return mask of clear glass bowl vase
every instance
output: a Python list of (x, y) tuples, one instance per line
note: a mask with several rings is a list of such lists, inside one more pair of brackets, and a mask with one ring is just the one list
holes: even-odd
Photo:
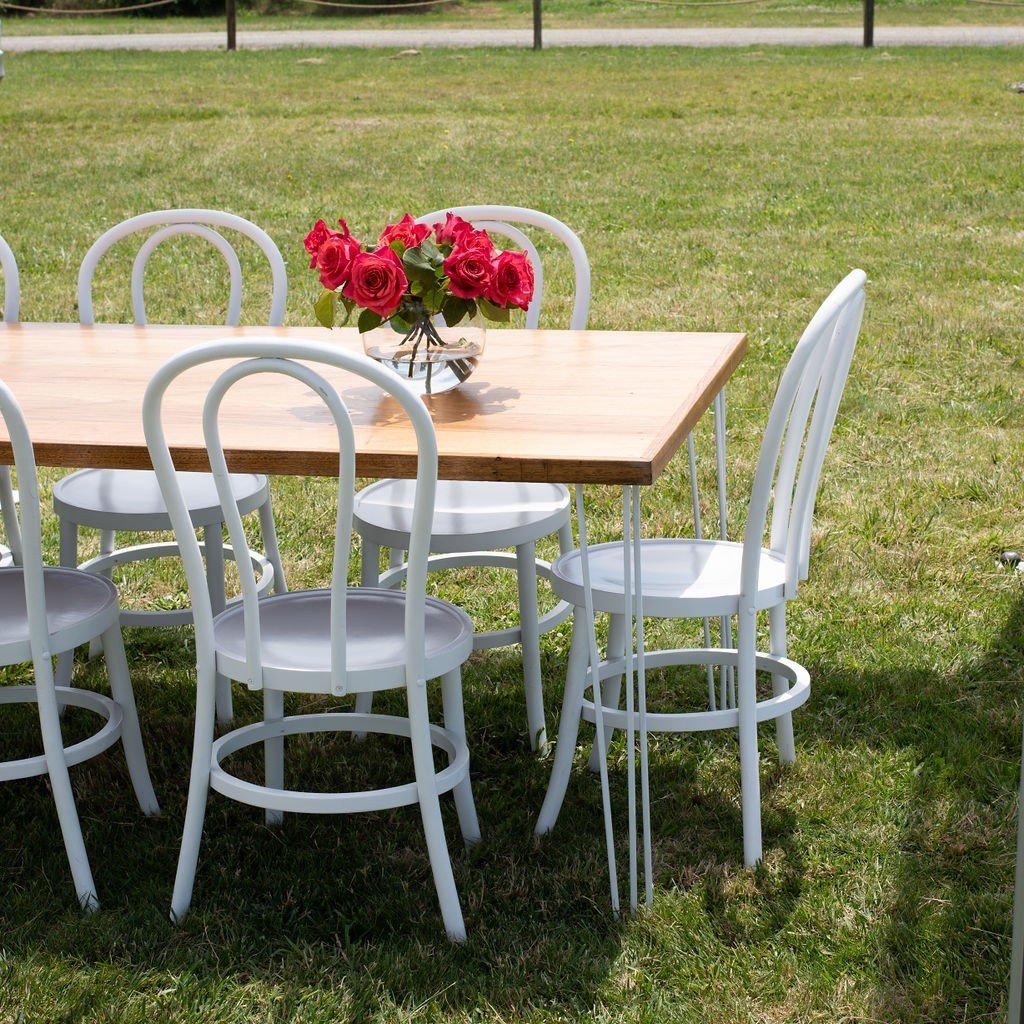
[(396, 330), (388, 323), (361, 335), (365, 354), (391, 369), (420, 395), (433, 395), (449, 391), (468, 379), (478, 365), (484, 349), (486, 333), (484, 317), (478, 316), (452, 327), (447, 326), (441, 317), (426, 318), (417, 322), (408, 332)]

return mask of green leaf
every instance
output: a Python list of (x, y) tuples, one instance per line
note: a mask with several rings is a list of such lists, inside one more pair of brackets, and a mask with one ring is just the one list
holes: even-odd
[(384, 318), (377, 313), (368, 309), (364, 309), (359, 315), (357, 327), (360, 333), (367, 333), (379, 326), (384, 322)]
[(450, 327), (455, 326), (468, 316), (472, 315), (471, 311), (474, 304), (471, 300), (464, 299), (449, 295), (442, 308), (442, 314), (446, 324)]
[(481, 313), (489, 320), (496, 322), (509, 322), (510, 318), (510, 311), (506, 308), (500, 307), (490, 302), (484, 298), (480, 298), (478, 302)]
[(314, 304), (314, 311), (318, 321), (326, 328), (331, 328), (335, 325), (338, 301), (338, 296), (334, 291), (324, 290), (319, 298)]
[(406, 275), (410, 281), (419, 281), (432, 286), (436, 283), (437, 277), (436, 271), (434, 266), (427, 257), (421, 247), (414, 247), (405, 250), (402, 260)]
[(443, 262), (445, 256), (433, 241), (428, 237), (421, 242), (419, 246), (427, 260), (435, 267), (440, 266)]

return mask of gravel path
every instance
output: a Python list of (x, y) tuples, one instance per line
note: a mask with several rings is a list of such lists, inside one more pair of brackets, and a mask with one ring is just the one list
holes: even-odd
[[(781, 28), (724, 28), (544, 29), (544, 47), (652, 46), (741, 47), (764, 45), (807, 46), (862, 44), (861, 27)], [(238, 31), (237, 42), (240, 49), (299, 47), (367, 47), (392, 48), (532, 46), (532, 30), (460, 29), (326, 30), (310, 31)], [(111, 35), (2, 36), (2, 45), (9, 54), (33, 51), (66, 52), (119, 49), (158, 50), (211, 50), (225, 47), (224, 32), (146, 33)], [(877, 48), (904, 46), (1024, 46), (1024, 26), (998, 26), (875, 27), (875, 44)]]

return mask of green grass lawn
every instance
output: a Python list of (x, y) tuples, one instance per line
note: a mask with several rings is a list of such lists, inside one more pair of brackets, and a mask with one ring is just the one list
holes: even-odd
[[(316, 293), (301, 242), (316, 217), (341, 217), (366, 236), (397, 215), (463, 202), (506, 202), (546, 209), (579, 230), (594, 266), (593, 327), (748, 330), (751, 350), (730, 388), (730, 522), (735, 533), (773, 386), (803, 325), (831, 287), (854, 265), (869, 272), (868, 314), (823, 479), (810, 579), (791, 611), (791, 653), (812, 672), (812, 698), (796, 715), (797, 765), (779, 769), (770, 730), (763, 730), (765, 861), (756, 871), (742, 868), (735, 740), (729, 736), (652, 740), (656, 906), (636, 919), (612, 920), (608, 907), (598, 788), (586, 772), (582, 745), (561, 820), (549, 839), (532, 838), (549, 762), (529, 753), (515, 651), (476, 655), (465, 677), (482, 845), (464, 855), (450, 806), (449, 832), (470, 938), (460, 949), (445, 942), (414, 810), (340, 820), (291, 817), (280, 832), (265, 829), (257, 812), (211, 797), (193, 912), (180, 928), (166, 920), (184, 806), (194, 691), (187, 634), (128, 634), (128, 648), (162, 819), (141, 820), (116, 751), (72, 773), (104, 910), (88, 918), (78, 911), (45, 782), (7, 784), (0, 827), (0, 1022), (557, 1022), (1000, 1021), (1006, 1009), (1023, 663), (1024, 580), (996, 565), (998, 551), (1024, 543), (1021, 503), (1024, 268), (1024, 98), (1006, 87), (1024, 76), (1018, 51), (741, 51), (441, 52), (396, 61), (379, 52), (12, 55), (0, 93), (0, 230), (20, 258), (24, 320), (74, 320), (76, 268), (92, 239), (117, 220), (150, 208), (212, 205), (255, 219), (283, 248), (291, 276), (288, 323), (312, 325)], [(328, 482), (279, 479), (275, 496), (286, 563), (294, 584), (327, 579)], [(153, 271), (150, 319), (217, 318), (221, 300), (202, 288), (218, 275), (183, 247)], [(388, 746), (300, 748), (295, 779), (375, 785), (405, 764)], [(685, 459), (677, 459), (645, 499), (647, 532), (690, 530)], [(480, 580), (445, 586), (492, 622), (509, 616), (515, 584)], [(564, 628), (545, 638), (546, 701), (553, 730), (568, 639)], [(588, 495), (596, 536), (615, 536), (618, 494), (595, 488)], [(3, 748), (31, 750), (31, 718), (4, 714)], [(611, 757), (618, 822), (624, 823), (624, 754)], [(99, 316), (128, 318), (123, 293), (108, 285)], [(713, 494), (708, 425), (699, 433), (703, 492)], [(554, 317), (565, 312), (563, 266), (552, 276)], [(687, 625), (656, 628), (666, 643), (693, 639)], [(263, 284), (246, 300), (245, 319), (259, 322)], [(252, 694), (237, 693), (240, 716), (257, 714)], [(81, 681), (104, 686), (97, 666), (82, 666)]]

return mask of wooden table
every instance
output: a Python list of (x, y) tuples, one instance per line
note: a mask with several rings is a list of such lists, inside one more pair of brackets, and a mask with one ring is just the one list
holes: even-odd
[[(450, 479), (576, 483), (578, 531), (586, 565), (586, 531), (581, 484), (618, 484), (623, 486), (623, 536), (639, 593), (640, 488), (652, 484), (739, 364), (747, 348), (744, 333), (558, 331), (497, 329), (490, 331), (481, 365), (456, 391), (424, 399), (432, 411), (439, 451), (439, 476)], [(361, 351), (355, 330), (108, 325), (28, 324), (0, 326), (0, 376), (21, 403), (40, 466), (149, 468), (141, 417), (143, 393), (155, 370), (173, 354), (202, 341), (243, 336), (312, 340)], [(234, 387), (219, 418), (229, 467), (234, 471), (330, 476), (337, 471), (337, 435), (320, 399), (300, 385), (276, 375), (258, 375)], [(415, 441), (397, 404), (364, 380), (325, 370), (346, 401), (356, 425), (357, 471), (364, 478), (415, 475)], [(208, 364), (188, 372), (166, 393), (163, 423), (178, 470), (209, 468), (200, 430), (200, 407), (219, 365)], [(639, 702), (641, 776), (647, 777), (643, 633), (638, 628), (635, 658), (627, 661), (627, 676), (635, 678)], [(617, 912), (619, 899), (606, 772), (602, 774), (612, 906)], [(637, 907), (637, 837), (634, 785), (630, 786), (630, 905)], [(648, 794), (643, 786), (644, 856), (647, 902), (652, 900)], [(627, 594), (623, 610), (629, 632), (644, 619), (638, 596), (634, 606)], [(591, 668), (597, 679), (598, 656), (588, 593)], [(0, 463), (12, 461), (11, 447), (0, 425)], [(634, 779), (632, 746), (628, 778)]]
[[(651, 485), (742, 359), (747, 346), (744, 334), (660, 332), (538, 331), (493, 329), (477, 373), (455, 391), (425, 399), (436, 423), (441, 478)], [(360, 351), (359, 335), (351, 329), (195, 327), (26, 323), (0, 326), (0, 378), (13, 390), (25, 415), (39, 466), (148, 468), (150, 464), (142, 432), (141, 409), (143, 392), (155, 369), (173, 354), (196, 343), (232, 336), (300, 338)], [(262, 376), (237, 386), (238, 399), (226, 407), (225, 445), (232, 470), (301, 475), (336, 474), (336, 437), (318, 399), (296, 384)], [(375, 387), (339, 373), (336, 378), (357, 423), (357, 470), (364, 477), (413, 476), (416, 445), (395, 404)], [(178, 469), (208, 469), (198, 412), (214, 369), (194, 370), (168, 393), (168, 436)], [(12, 461), (11, 448), (0, 425), (0, 463)]]

